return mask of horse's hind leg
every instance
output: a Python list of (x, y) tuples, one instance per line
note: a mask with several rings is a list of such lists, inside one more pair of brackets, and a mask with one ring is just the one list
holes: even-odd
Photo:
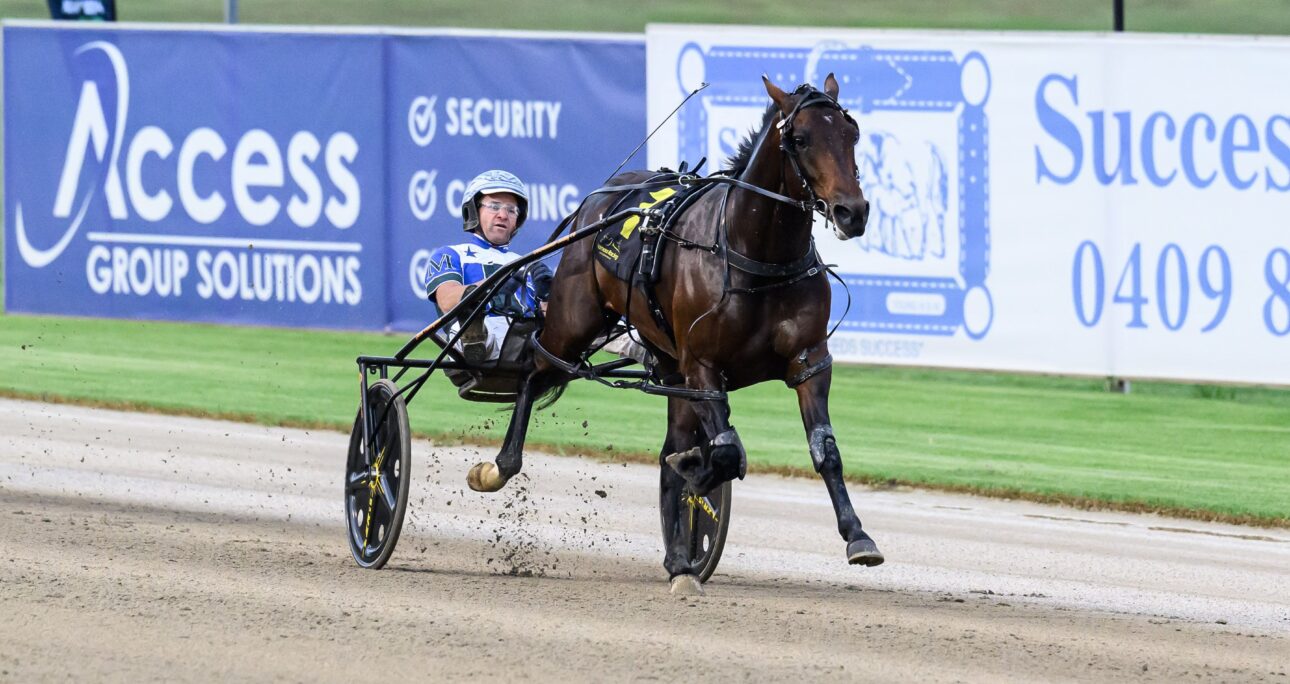
[[(605, 312), (590, 286), (595, 285), (589, 253), (569, 253), (553, 284), (552, 297), (540, 338), (540, 345), (550, 353), (568, 362), (574, 362), (588, 347), (593, 339), (618, 316)], [(494, 462), (481, 462), (472, 467), (467, 478), (468, 484), (474, 491), (489, 492), (498, 491), (521, 469), (524, 443), (534, 400), (549, 390), (569, 381), (569, 377), (540, 354), (534, 359), (536, 369), (521, 381), (516, 403), (501, 451)], [(531, 349), (525, 353), (537, 353)]]
[(823, 478), (834, 508), (840, 534), (847, 542), (847, 555), (849, 563), (870, 566), (880, 565), (885, 559), (872, 539), (863, 531), (861, 523), (852, 506), (843, 478), (841, 458), (831, 426), (828, 411), (828, 397), (831, 384), (831, 368), (825, 368), (796, 387), (801, 413), (808, 438), (810, 453), (815, 469)]
[(545, 386), (539, 373), (531, 373), (521, 381), (516, 402), (501, 451), (494, 462), (481, 462), (472, 467), (467, 476), (467, 483), (472, 490), (482, 492), (494, 492), (500, 490), (510, 478), (519, 473), (522, 467), (523, 448), (535, 396), (539, 396)]

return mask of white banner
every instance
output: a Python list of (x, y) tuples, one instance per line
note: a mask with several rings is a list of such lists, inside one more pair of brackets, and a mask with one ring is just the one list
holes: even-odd
[(647, 32), (648, 121), (653, 126), (699, 83), (711, 83), (650, 141), (649, 165), (671, 167), (706, 156), (716, 166), (733, 152), (770, 103), (759, 77), (764, 73), (786, 89), (836, 73), (841, 99), (862, 128), (857, 154), (861, 185), (873, 208), (865, 236), (841, 243), (821, 229), (816, 238), (826, 262), (838, 265), (854, 300), (844, 318), (846, 295), (835, 286), (833, 312), (843, 323), (830, 345), (836, 358), (847, 361), (1151, 378), (1290, 384), (1290, 46), (1290, 40), (1178, 36), (915, 32), (654, 25)]

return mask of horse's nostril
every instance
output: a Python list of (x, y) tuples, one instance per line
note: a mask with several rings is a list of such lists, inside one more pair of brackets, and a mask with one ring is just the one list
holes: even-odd
[(835, 221), (839, 224), (848, 224), (852, 221), (853, 213), (850, 209), (843, 205), (835, 205), (833, 212)]
[(870, 203), (866, 200), (862, 200), (860, 207), (861, 212), (860, 215), (860, 226), (862, 230), (865, 227), (870, 214)]

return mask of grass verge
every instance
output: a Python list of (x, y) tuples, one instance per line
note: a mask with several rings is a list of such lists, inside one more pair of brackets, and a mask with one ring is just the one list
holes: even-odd
[[(1071, 505), (1157, 512), (1182, 517), (1290, 528), (1290, 390), (1135, 382), (1132, 395), (1106, 393), (1100, 380), (981, 373), (841, 366), (835, 369), (831, 408), (849, 480), (875, 484), (902, 484)], [(356, 355), (393, 353), (407, 336), (10, 315), (0, 317), (0, 395), (282, 425), (348, 430), (353, 421), (357, 390)], [(560, 453), (654, 462), (663, 433), (666, 409), (662, 399), (581, 382), (573, 384), (560, 403), (535, 416), (529, 443)], [(811, 475), (809, 458), (793, 392), (769, 382), (732, 395), (733, 420), (747, 446), (753, 471)], [(508, 415), (492, 406), (460, 401), (447, 381), (436, 376), (409, 407), (415, 432), (440, 441), (496, 444), (504, 432)]]
[[(1112, 30), (1112, 0), (1068, 0), (1064, 2), (1038, 2), (1034, 0), (977, 0), (973, 2), (947, 3), (942, 0), (817, 0), (808, 4), (759, 0), (737, 3), (698, 3), (687, 0), (656, 0), (640, 3), (607, 3), (594, 0), (522, 0), (510, 3), (504, 12), (480, 12), (476, 4), (459, 0), (315, 0), (311, 2), (272, 0), (239, 0), (239, 21), (250, 24), (382, 25), (476, 27), (488, 29), (611, 31), (640, 32), (649, 22), (836, 27), (898, 27), (999, 30)], [(1290, 33), (1290, 13), (1286, 13), (1284, 0), (1132, 0), (1126, 3), (1126, 28), (1131, 31), (1274, 34)], [(225, 0), (134, 0), (117, 2), (118, 18), (124, 22), (224, 22)], [(0, 17), (49, 18), (48, 10), (43, 0), (0, 0)]]

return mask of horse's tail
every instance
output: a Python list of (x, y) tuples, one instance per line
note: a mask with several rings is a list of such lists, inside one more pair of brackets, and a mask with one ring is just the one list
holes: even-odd
[(535, 402), (535, 410), (543, 410), (549, 407), (559, 400), (565, 391), (568, 385), (568, 381), (564, 381), (548, 389), (539, 396)]
[[(535, 399), (533, 409), (538, 410), (546, 409), (558, 401), (563, 394), (568, 384), (574, 378), (568, 377), (542, 391)], [(498, 411), (513, 411), (516, 406), (515, 402), (510, 402), (501, 406)]]

